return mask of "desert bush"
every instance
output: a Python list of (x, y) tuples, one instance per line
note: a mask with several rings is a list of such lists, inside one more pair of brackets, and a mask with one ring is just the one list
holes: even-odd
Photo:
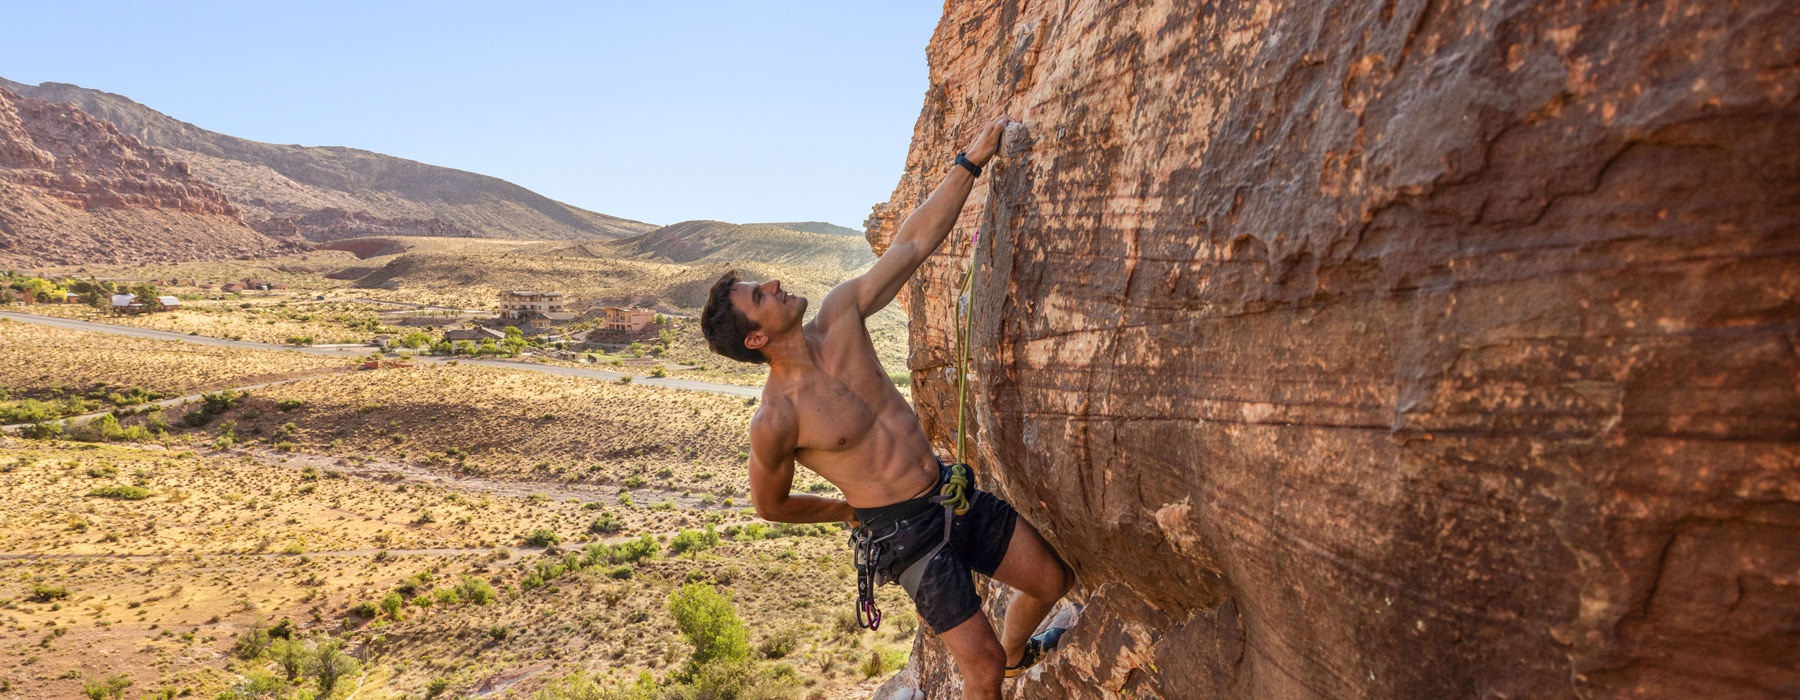
[(560, 543), (560, 538), (553, 530), (541, 528), (531, 532), (523, 538), (526, 545), (536, 547), (549, 547), (554, 546)]
[(255, 659), (263, 655), (268, 649), (273, 640), (270, 635), (268, 629), (261, 624), (255, 624), (240, 637), (233, 647), (234, 654), (240, 659), (245, 660)]
[(69, 593), (65, 587), (59, 586), (52, 586), (39, 584), (32, 587), (31, 592), (31, 599), (36, 602), (45, 603), (63, 599), (68, 597)]
[(314, 342), (314, 338), (310, 335), (301, 335), (299, 336), (289, 336), (284, 342), (291, 345), (302, 346), (311, 346)]
[(869, 657), (865, 659), (859, 668), (865, 679), (876, 677), (897, 669), (905, 665), (909, 654), (905, 650), (889, 648), (885, 649), (879, 648), (871, 651)]
[(461, 600), (478, 605), (485, 605), (496, 600), (496, 591), (488, 581), (474, 576), (464, 575), (456, 588), (457, 595)]
[(32, 399), (26, 399), (19, 401), (0, 404), (0, 423), (37, 423), (56, 419), (61, 417), (61, 413), (57, 409), (56, 404)]
[(667, 600), (667, 608), (681, 634), (694, 648), (689, 660), (688, 672), (690, 676), (715, 660), (738, 661), (746, 659), (748, 655), (747, 631), (732, 606), (729, 595), (708, 584), (691, 582), (672, 592)]
[(114, 414), (108, 413), (74, 427), (68, 431), (71, 438), (78, 441), (93, 442), (115, 441), (125, 437), (125, 431)]
[(603, 512), (591, 521), (588, 528), (589, 534), (612, 534), (623, 530), (623, 524), (615, 514), (610, 512)]
[(295, 680), (310, 666), (313, 655), (312, 647), (304, 640), (296, 638), (273, 640), (268, 651), (271, 658), (281, 667), (289, 683)]
[(660, 549), (656, 541), (652, 536), (646, 534), (636, 539), (615, 545), (609, 548), (608, 557), (612, 563), (636, 563), (644, 559), (655, 557)]
[(779, 631), (762, 641), (757, 648), (758, 654), (767, 659), (776, 659), (785, 658), (797, 648), (800, 638), (799, 631), (790, 627)]
[(684, 529), (671, 540), (668, 550), (669, 556), (674, 556), (689, 552), (695, 552), (716, 547), (720, 544), (720, 537), (716, 530), (709, 524), (704, 530)]
[(142, 500), (147, 498), (150, 494), (149, 490), (143, 487), (130, 485), (108, 485), (90, 491), (88, 495), (93, 496), (125, 500)]
[(20, 436), (30, 439), (54, 439), (62, 437), (64, 433), (63, 426), (57, 422), (38, 422), (21, 429)]
[(377, 617), (379, 613), (379, 609), (377, 603), (369, 601), (362, 601), (351, 607), (350, 613), (358, 617), (369, 619), (373, 619)]
[(318, 645), (310, 667), (318, 682), (319, 697), (330, 697), (339, 680), (358, 671), (360, 667), (356, 660), (343, 652), (341, 640), (331, 639)]
[(396, 621), (404, 619), (403, 613), (404, 599), (398, 592), (391, 592), (382, 598), (378, 605), (381, 612), (385, 614)]
[(125, 691), (132, 683), (129, 677), (122, 675), (112, 675), (102, 680), (88, 681), (83, 682), (83, 695), (91, 700), (117, 700), (123, 697)]

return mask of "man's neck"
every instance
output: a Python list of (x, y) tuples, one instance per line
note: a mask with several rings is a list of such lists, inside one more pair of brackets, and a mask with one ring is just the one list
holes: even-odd
[(803, 331), (797, 330), (777, 339), (773, 339), (762, 349), (769, 362), (771, 376), (796, 376), (815, 370), (818, 366), (818, 359), (814, 354), (814, 348)]

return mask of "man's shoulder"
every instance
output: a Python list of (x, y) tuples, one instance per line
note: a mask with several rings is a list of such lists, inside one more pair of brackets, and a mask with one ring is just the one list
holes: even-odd
[(795, 405), (791, 397), (781, 391), (771, 391), (766, 387), (756, 412), (751, 416), (750, 427), (752, 435), (785, 432), (795, 427), (796, 421)]

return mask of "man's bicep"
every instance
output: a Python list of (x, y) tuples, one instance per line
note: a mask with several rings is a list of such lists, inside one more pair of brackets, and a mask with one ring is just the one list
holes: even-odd
[(785, 439), (780, 426), (774, 425), (775, 421), (760, 417), (752, 423), (751, 438), (751, 451), (748, 477), (753, 505), (760, 516), (764, 517), (776, 511), (791, 491), (794, 474), (794, 459), (791, 439)]

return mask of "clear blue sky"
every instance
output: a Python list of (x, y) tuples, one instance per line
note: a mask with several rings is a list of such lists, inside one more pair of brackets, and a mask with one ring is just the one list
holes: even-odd
[(692, 218), (738, 222), (820, 220), (860, 229), (871, 205), (887, 199), (897, 181), (928, 82), (924, 51), (943, 6), (921, 0), (816, 2), (317, 2), (29, 0), (6, 7), (6, 39), (0, 42), (0, 77), (30, 84), (57, 81), (117, 93), (202, 128), (263, 142), (354, 147), (499, 177), (576, 206), (662, 225)]

